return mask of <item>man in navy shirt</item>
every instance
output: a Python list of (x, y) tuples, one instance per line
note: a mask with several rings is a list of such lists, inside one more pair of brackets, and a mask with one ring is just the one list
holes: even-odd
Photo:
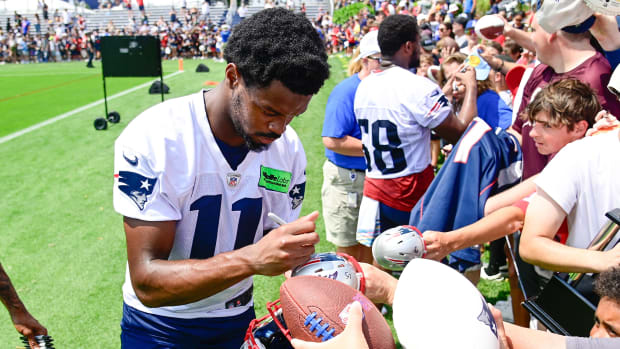
[[(412, 210), (409, 223), (424, 233), (428, 230), (439, 231), (450, 231), (474, 223), (484, 215), (485, 204), (489, 196), (520, 181), (520, 172), (521, 152), (517, 139), (503, 130), (496, 134), (490, 126), (480, 118), (475, 118), (470, 125), (445, 162), (443, 167), (422, 198)], [(469, 247), (451, 253), (448, 263), (476, 284), (479, 278), (480, 260), (480, 252), (478, 248)], [(433, 243), (433, 238), (427, 239), (427, 244)]]

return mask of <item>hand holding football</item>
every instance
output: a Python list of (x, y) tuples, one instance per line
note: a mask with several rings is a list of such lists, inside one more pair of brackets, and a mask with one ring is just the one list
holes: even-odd
[(329, 340), (343, 332), (349, 317), (349, 311), (353, 303), (357, 300), (362, 306), (364, 316), (362, 327), (364, 335), (370, 349), (388, 349), (395, 348), (393, 337), (389, 326), (381, 313), (372, 302), (361, 293), (339, 281), (315, 276), (299, 276), (285, 280), (280, 289), (280, 301), (285, 322), (293, 338), (314, 342), (320, 342)]
[(504, 25), (504, 21), (500, 17), (496, 15), (485, 15), (476, 22), (475, 27), (475, 31), (477, 35), (487, 40), (493, 40), (503, 34)]

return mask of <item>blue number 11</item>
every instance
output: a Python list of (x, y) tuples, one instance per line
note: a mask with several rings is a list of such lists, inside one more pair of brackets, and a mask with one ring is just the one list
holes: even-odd
[[(198, 215), (190, 257), (192, 259), (205, 259), (213, 256), (215, 249), (221, 209), (222, 195), (204, 196), (193, 202), (190, 206), (191, 211), (198, 211)], [(262, 212), (262, 198), (245, 198), (232, 203), (232, 211), (240, 211), (240, 217), (238, 225), (234, 249), (238, 249), (253, 243)]]

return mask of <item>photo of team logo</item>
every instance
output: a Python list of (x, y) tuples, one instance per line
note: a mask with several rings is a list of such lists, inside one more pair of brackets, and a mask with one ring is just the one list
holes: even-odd
[(125, 193), (129, 198), (133, 200), (140, 210), (143, 210), (148, 199), (148, 196), (152, 194), (155, 185), (158, 179), (154, 178), (149, 178), (133, 172), (125, 171), (119, 171), (119, 174), (115, 175), (118, 180), (118, 189)]

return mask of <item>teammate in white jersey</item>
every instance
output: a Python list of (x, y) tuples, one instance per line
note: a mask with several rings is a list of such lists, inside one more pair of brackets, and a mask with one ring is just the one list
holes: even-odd
[[(326, 52), (319, 36), (305, 17), (277, 8), (262, 11), (245, 20), (234, 29), (225, 52), (227, 63), (224, 80), (214, 89), (171, 100), (148, 109), (129, 124), (115, 143), (114, 208), (124, 216), (128, 261), (123, 293), (124, 303), (121, 342), (123, 348), (240, 348), (250, 320), (254, 318), (252, 295), (252, 275), (279, 275), (304, 261), (312, 254), (319, 239), (315, 231), (316, 212), (298, 219), (305, 188), (305, 154), (297, 134), (288, 125), (292, 119), (306, 110), (312, 96), (318, 91), (329, 74)], [(266, 216), (270, 211), (291, 223), (279, 227)]]
[(416, 75), (408, 70), (418, 65), (420, 50), (418, 26), (414, 17), (403, 15), (394, 15), (386, 18), (379, 27), (378, 40), (382, 55), (382, 71), (374, 73), (361, 82), (356, 93), (354, 105), (355, 114), (361, 129), (363, 147), (367, 165), (363, 199), (361, 204), (357, 233), (357, 239), (359, 243), (370, 247), (378, 233), (394, 226), (408, 224), (410, 211), (429, 186), (433, 178), (433, 170), (430, 164), (430, 132), (432, 128), (443, 138), (455, 143), (476, 114), (476, 80), (464, 74), (475, 74), (470, 66), (455, 75), (468, 84), (462, 109), (458, 117), (453, 113), (450, 103), (439, 87), (426, 78)]

